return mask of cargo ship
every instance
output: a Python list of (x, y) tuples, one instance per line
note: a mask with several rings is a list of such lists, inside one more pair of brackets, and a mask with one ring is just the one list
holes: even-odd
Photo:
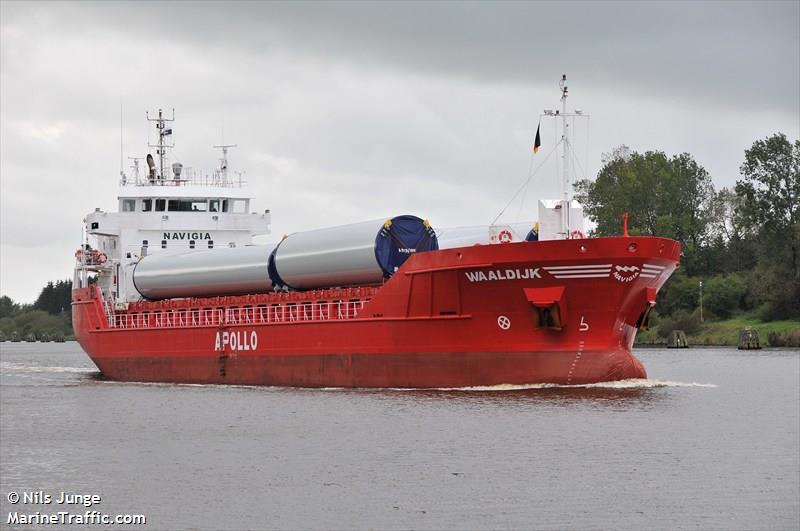
[(120, 171), (119, 212), (93, 211), (84, 218), (84, 239), (76, 253), (72, 308), (75, 337), (107, 379), (128, 381), (317, 387), (444, 388), (545, 383), (573, 385), (646, 377), (646, 371), (631, 351), (636, 332), (646, 327), (658, 291), (679, 263), (680, 244), (658, 237), (633, 237), (585, 238), (580, 206), (569, 198), (568, 164), (569, 132), (565, 78), (561, 82), (562, 110), (544, 112), (561, 120), (564, 167), (563, 199), (539, 202), (539, 222), (520, 225), (489, 225), (452, 229), (435, 228), (424, 218), (404, 213), (378, 220), (289, 234), (273, 245), (253, 244), (253, 237), (269, 234), (270, 211), (252, 212), (247, 183), (228, 172), (228, 145), (223, 145), (219, 167), (208, 176), (167, 160), (175, 111), (169, 119), (161, 109), (153, 119), (158, 137), (155, 158), (148, 154), (143, 176), (135, 158), (131, 177)]

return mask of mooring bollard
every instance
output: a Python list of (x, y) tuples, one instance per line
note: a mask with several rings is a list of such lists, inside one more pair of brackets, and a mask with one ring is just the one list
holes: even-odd
[(669, 337), (668, 344), (668, 348), (688, 348), (688, 341), (685, 332), (682, 330), (673, 330)]
[(738, 345), (738, 349), (743, 350), (759, 349), (761, 348), (757, 331), (750, 328), (746, 328), (739, 331)]

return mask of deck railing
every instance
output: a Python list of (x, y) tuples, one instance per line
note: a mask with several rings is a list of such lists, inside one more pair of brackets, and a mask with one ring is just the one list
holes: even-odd
[(199, 327), (256, 324), (275, 324), (284, 323), (345, 320), (357, 318), (359, 313), (370, 299), (353, 299), (340, 301), (314, 301), (291, 303), (252, 305), (193, 309), (164, 309), (141, 312), (123, 313), (113, 313), (109, 317), (110, 328), (137, 329), (184, 327)]

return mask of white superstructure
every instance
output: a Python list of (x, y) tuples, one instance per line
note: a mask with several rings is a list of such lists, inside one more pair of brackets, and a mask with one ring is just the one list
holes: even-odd
[(239, 177), (230, 179), (228, 171), (227, 146), (219, 146), (223, 153), (219, 166), (211, 176), (201, 177), (179, 163), (168, 165), (165, 151), (171, 147), (167, 142), (173, 131), (166, 126), (173, 119), (165, 119), (160, 109), (157, 118), (153, 119), (159, 134), (159, 143), (150, 146), (156, 148), (158, 164), (151, 155), (147, 156), (148, 171), (145, 177), (139, 176), (138, 159), (134, 159), (134, 175), (130, 178), (121, 174), (118, 196), (118, 212), (107, 212), (97, 209), (85, 217), (85, 238), (77, 254), (75, 287), (86, 286), (91, 272), (97, 272), (97, 283), (108, 300), (121, 305), (141, 298), (132, 283), (132, 269), (142, 257), (157, 253), (173, 253), (196, 249), (239, 247), (251, 244), (254, 236), (268, 234), (271, 220), (269, 210), (259, 213), (251, 212), (251, 197), (245, 182)]

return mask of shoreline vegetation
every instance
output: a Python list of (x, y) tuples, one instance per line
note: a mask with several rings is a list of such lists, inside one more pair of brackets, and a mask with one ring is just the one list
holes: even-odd
[[(697, 327), (687, 332), (688, 347), (703, 346), (729, 346), (734, 347), (738, 346), (739, 332), (746, 329), (754, 330), (758, 335), (759, 342), (762, 347), (779, 347), (796, 348), (800, 347), (800, 320), (762, 321), (752, 315), (741, 315), (730, 319), (700, 323)], [(645, 331), (640, 331), (637, 335), (634, 347), (666, 347), (669, 334), (656, 325)]]
[(0, 296), (0, 341), (54, 341), (58, 342), (74, 339), (71, 318), (71, 298), (72, 284), (71, 280), (48, 282), (37, 299), (33, 304), (18, 304), (7, 296)]
[[(800, 347), (800, 140), (791, 141), (781, 132), (756, 142), (744, 152), (740, 178), (732, 188), (715, 189), (709, 173), (687, 153), (670, 156), (660, 151), (635, 152), (623, 145), (603, 155), (601, 168), (595, 180), (584, 179), (575, 183), (575, 196), (595, 226), (591, 237), (620, 236), (623, 216), (627, 216), (629, 234), (636, 236), (661, 236), (679, 241), (682, 247), (681, 265), (659, 291), (656, 307), (650, 313), (650, 329), (637, 333), (637, 346), (665, 344), (673, 330), (685, 333), (690, 345), (737, 346), (739, 331), (749, 328), (757, 332), (761, 346)], [(71, 323), (71, 281), (48, 282), (33, 305), (19, 305), (6, 296), (0, 297), (0, 340), (62, 340), (74, 338)]]

